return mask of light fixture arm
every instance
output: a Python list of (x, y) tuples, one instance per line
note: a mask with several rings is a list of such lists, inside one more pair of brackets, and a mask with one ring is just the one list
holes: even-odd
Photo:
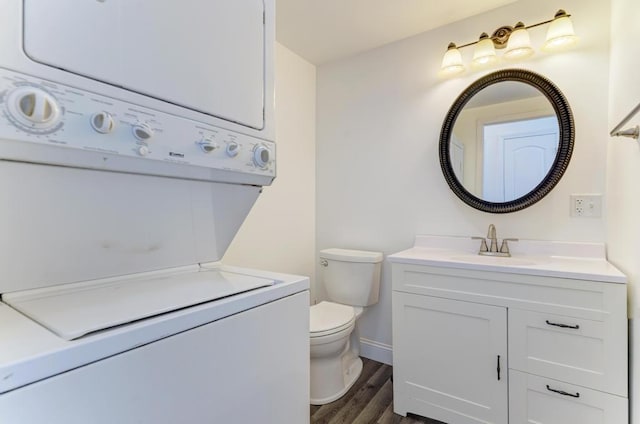
[[(550, 24), (547, 30), (546, 40), (540, 49), (546, 52), (554, 52), (574, 46), (579, 40), (574, 31), (570, 16), (567, 12), (561, 9), (556, 12), (553, 19), (526, 25), (522, 22), (517, 22), (513, 27), (508, 25), (497, 28), (490, 36), (483, 31), (478, 40), (457, 46), (453, 43), (450, 43), (444, 56), (439, 73), (444, 77), (449, 77), (463, 73), (466, 68), (459, 49), (475, 45), (473, 57), (471, 61), (471, 67), (477, 69), (486, 68), (500, 62), (501, 58), (513, 61), (521, 61), (536, 53), (532, 46), (528, 30), (540, 26)], [(504, 53), (499, 58), (496, 52), (501, 49), (505, 49)]]
[[(511, 34), (515, 28), (507, 25), (498, 28), (494, 31), (490, 37), (494, 44), (495, 48), (500, 49), (504, 48)], [(528, 30), (529, 29), (541, 26), (552, 23), (556, 19), (563, 17), (571, 17), (572, 15), (566, 13), (564, 10), (560, 9), (555, 15), (553, 19), (548, 20), (529, 25), (525, 25), (524, 28)], [(462, 45), (457, 45), (458, 50), (459, 49), (475, 45), (480, 41), (476, 40)]]

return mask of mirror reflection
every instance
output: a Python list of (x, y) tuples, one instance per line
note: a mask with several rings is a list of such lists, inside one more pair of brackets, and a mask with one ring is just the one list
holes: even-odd
[(560, 132), (557, 118), (553, 106), (544, 94), (535, 87), (519, 81), (503, 81), (485, 87), (469, 100), (456, 119), (449, 141), (449, 158), (455, 176), (468, 192), (485, 201), (498, 203), (512, 201), (529, 193), (543, 181), (553, 166), (560, 142)]

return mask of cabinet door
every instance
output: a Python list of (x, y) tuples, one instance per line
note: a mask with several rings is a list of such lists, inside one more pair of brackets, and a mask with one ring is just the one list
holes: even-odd
[(509, 370), (509, 393), (511, 404), (509, 409), (510, 423), (526, 424), (628, 424), (628, 403), (626, 398), (605, 393), (566, 383), (513, 370)]
[(403, 415), (409, 412), (450, 423), (463, 424), (492, 423), (507, 423), (508, 418), (507, 357), (507, 308), (394, 292), (393, 297), (394, 393), (395, 411)]

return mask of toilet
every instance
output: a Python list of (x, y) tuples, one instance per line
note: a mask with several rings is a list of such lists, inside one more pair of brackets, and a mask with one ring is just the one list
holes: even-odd
[(323, 301), (310, 307), (310, 356), (311, 404), (318, 405), (329, 403), (342, 397), (356, 381), (362, 370), (362, 361), (359, 356), (359, 337), (355, 321), (363, 314), (363, 308), (377, 303), (380, 283), (380, 271), (383, 253), (377, 252), (333, 248), (320, 251), (321, 276), (327, 295), (328, 301)]

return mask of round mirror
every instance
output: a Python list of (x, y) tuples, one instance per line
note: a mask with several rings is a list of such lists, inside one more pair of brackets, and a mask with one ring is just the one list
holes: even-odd
[(568, 103), (558, 88), (546, 78), (530, 71), (510, 69), (498, 71), (483, 77), (464, 90), (454, 103), (445, 118), (440, 138), (440, 162), (445, 179), (456, 195), (467, 204), (482, 211), (496, 213), (507, 213), (523, 209), (537, 202), (552, 190), (564, 173), (570, 161), (574, 140), (574, 126), (572, 114)]

